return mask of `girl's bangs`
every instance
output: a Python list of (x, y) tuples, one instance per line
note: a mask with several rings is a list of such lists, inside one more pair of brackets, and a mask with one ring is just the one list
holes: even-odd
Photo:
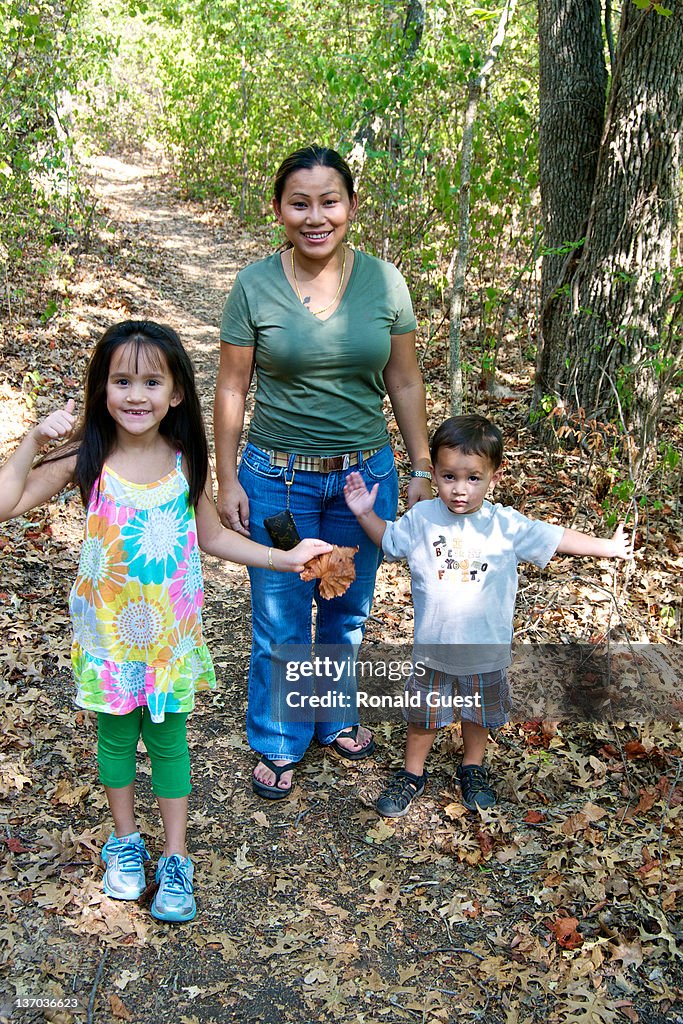
[(127, 339), (123, 344), (119, 345), (115, 351), (127, 349), (128, 364), (127, 369), (136, 373), (140, 372), (140, 368), (154, 372), (170, 370), (166, 354), (162, 347), (153, 340), (143, 335), (135, 335)]

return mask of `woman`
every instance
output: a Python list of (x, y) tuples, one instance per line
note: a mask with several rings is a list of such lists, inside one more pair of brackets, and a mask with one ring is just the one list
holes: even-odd
[[(252, 634), (247, 725), (249, 744), (261, 755), (251, 780), (255, 793), (268, 799), (287, 797), (292, 785), (292, 768), (303, 756), (313, 736), (343, 758), (356, 761), (375, 750), (371, 733), (356, 723), (273, 720), (271, 709), (271, 649), (274, 644), (311, 645), (312, 602), (317, 604), (316, 641), (320, 644), (359, 646), (371, 604), (380, 555), (346, 507), (342, 490), (349, 470), (359, 471), (370, 486), (379, 480), (378, 514), (389, 520), (395, 518), (399, 487), (382, 406), (387, 392), (413, 468), (408, 491), (408, 505), (431, 495), (424, 389), (415, 354), (415, 320), (406, 284), (395, 266), (345, 246), (346, 233), (359, 207), (350, 169), (336, 151), (312, 145), (291, 154), (277, 170), (272, 206), (289, 242), (284, 249), (240, 271), (225, 304), (221, 329), (220, 363), (215, 402), (215, 430), (219, 511), (223, 524), (262, 543), (270, 543), (263, 520), (285, 509), (291, 510), (300, 537), (317, 536), (339, 545), (358, 546), (355, 581), (341, 598), (321, 599), (316, 584), (251, 569)], [(255, 409), (238, 473), (236, 465), (247, 394), (255, 367), (257, 378)]]

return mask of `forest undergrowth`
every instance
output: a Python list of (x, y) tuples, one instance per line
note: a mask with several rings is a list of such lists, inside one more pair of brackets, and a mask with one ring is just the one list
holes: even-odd
[[(522, 567), (516, 628), (523, 650), (515, 680), (521, 694), (546, 671), (551, 644), (611, 651), (634, 692), (633, 718), (604, 713), (591, 722), (523, 714), (499, 733), (489, 756), (502, 799), (493, 811), (474, 816), (463, 807), (453, 780), (460, 747), (458, 726), (445, 730), (431, 758), (428, 788), (405, 819), (379, 819), (372, 806), (385, 777), (400, 761), (404, 730), (399, 721), (374, 723), (379, 752), (371, 762), (349, 770), (318, 747), (303, 760), (291, 798), (268, 806), (251, 793), (252, 755), (244, 731), (249, 640), (247, 571), (206, 558), (206, 631), (221, 687), (200, 701), (189, 723), (194, 775), (189, 839), (196, 868), (199, 915), (191, 924), (165, 927), (149, 917), (149, 892), (137, 906), (113, 901), (102, 895), (99, 851), (111, 828), (104, 798), (96, 780), (94, 718), (72, 707), (67, 596), (75, 571), (83, 515), (75, 494), (0, 528), (1, 737), (0, 901), (1, 1021), (259, 1022), (273, 1024), (484, 1021), (494, 1024), (683, 1023), (683, 869), (680, 697), (682, 522), (680, 472), (663, 461), (639, 509), (634, 561), (626, 565), (558, 557), (544, 572)], [(109, 324), (126, 317), (160, 319), (178, 329), (195, 361), (207, 421), (210, 415), (222, 302), (237, 269), (271, 250), (270, 231), (243, 228), (221, 210), (179, 200), (171, 178), (151, 164), (109, 158), (92, 162), (92, 185), (98, 197), (90, 250), (62, 254), (47, 277), (8, 280), (0, 311), (0, 442), (4, 454), (36, 418), (79, 392), (92, 343)], [(498, 351), (497, 394), (480, 387), (471, 371), (468, 408), (493, 416), (505, 432), (507, 462), (497, 498), (536, 516), (604, 534), (628, 506), (616, 488), (624, 472), (608, 445), (549, 451), (527, 426), (532, 369), (518, 323)], [(409, 578), (403, 565), (382, 566), (367, 644), (409, 649), (412, 626)], [(444, 417), (449, 392), (443, 316), (436, 314), (418, 340), (433, 427)], [(155, 860), (161, 836), (144, 758), (140, 757), (140, 820)], [(681, 429), (673, 406), (661, 423), (661, 451), (681, 449)], [(661, 661), (633, 669), (646, 644)], [(657, 700), (670, 701), (669, 715), (650, 721)], [(532, 316), (531, 303), (519, 300), (519, 317)]]

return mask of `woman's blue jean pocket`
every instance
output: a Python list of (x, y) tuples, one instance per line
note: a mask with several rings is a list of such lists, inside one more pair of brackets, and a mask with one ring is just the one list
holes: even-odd
[(271, 466), (269, 453), (261, 449), (250, 443), (248, 443), (244, 450), (241, 461), (240, 467), (244, 467), (257, 476), (270, 480), (279, 480), (283, 478), (285, 472), (284, 468), (280, 467)]
[(395, 472), (395, 464), (393, 452), (390, 445), (386, 445), (373, 455), (363, 461), (362, 471), (371, 481), (380, 482), (390, 477)]

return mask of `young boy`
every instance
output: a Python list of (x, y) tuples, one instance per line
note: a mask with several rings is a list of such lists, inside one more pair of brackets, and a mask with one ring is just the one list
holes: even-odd
[(484, 500), (488, 490), (500, 480), (503, 446), (501, 431), (482, 415), (461, 415), (446, 420), (435, 432), (430, 448), (437, 498), (416, 504), (397, 523), (383, 521), (373, 510), (378, 484), (368, 491), (360, 474), (349, 474), (345, 489), (345, 500), (365, 531), (391, 561), (406, 557), (410, 565), (415, 612), (414, 671), (407, 688), (417, 706), (405, 709), (408, 725), (404, 768), (395, 774), (375, 805), (379, 813), (389, 818), (406, 815), (411, 801), (423, 792), (427, 776), (423, 766), (439, 729), (453, 721), (453, 697), (462, 699), (463, 758), (457, 773), (464, 805), (471, 810), (493, 806), (497, 798), (483, 764), (489, 731), (506, 724), (511, 704), (506, 669), (510, 663), (518, 562), (527, 560), (543, 568), (555, 553), (629, 559), (627, 541), (621, 525), (611, 539), (598, 539), (571, 529), (530, 519), (513, 509)]

